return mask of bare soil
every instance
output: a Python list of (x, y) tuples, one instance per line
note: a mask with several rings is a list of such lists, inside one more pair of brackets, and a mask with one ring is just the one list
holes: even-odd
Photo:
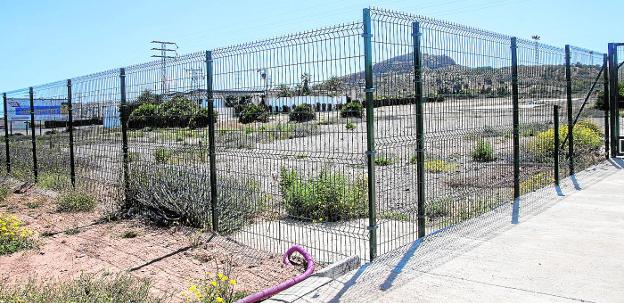
[[(107, 273), (130, 272), (133, 276), (151, 279), (154, 293), (161, 295), (172, 295), (174, 301), (181, 301), (180, 292), (188, 288), (190, 281), (231, 268), (230, 276), (238, 280), (237, 290), (251, 293), (293, 277), (303, 269), (282, 265), (281, 256), (258, 251), (221, 236), (216, 236), (181, 227), (160, 228), (148, 225), (137, 220), (111, 221), (101, 220), (102, 212), (68, 214), (56, 212), (54, 194), (37, 189), (32, 189), (23, 194), (10, 194), (5, 201), (0, 202), (0, 211), (14, 214), (24, 221), (27, 227), (35, 231), (36, 243), (35, 248), (0, 257), (0, 283), (7, 285), (21, 284), (30, 279), (40, 279), (46, 281), (59, 281), (71, 279), (83, 273)], [(135, 233), (136, 237), (128, 237), (129, 232)]]

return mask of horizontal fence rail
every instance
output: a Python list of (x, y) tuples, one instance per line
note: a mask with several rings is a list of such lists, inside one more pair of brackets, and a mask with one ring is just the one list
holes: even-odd
[(159, 60), (15, 91), (3, 94), (5, 138), (2, 171), (13, 178), (58, 191), (81, 190), (99, 198), (106, 216), (140, 216), (162, 225), (179, 224), (208, 229), (255, 248), (279, 253), (294, 244), (306, 245), (322, 263), (357, 254), (367, 260), (410, 244), (426, 235), (471, 220), (507, 204), (550, 196), (563, 178), (601, 162), (614, 146), (608, 82), (618, 70), (609, 67), (611, 56), (572, 46), (559, 47), (419, 16), (379, 9), (365, 9), (362, 21), (322, 29)]

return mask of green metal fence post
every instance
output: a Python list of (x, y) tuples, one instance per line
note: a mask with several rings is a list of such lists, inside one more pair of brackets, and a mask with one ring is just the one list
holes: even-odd
[(69, 143), (70, 169), (70, 177), (71, 183), (73, 188), (75, 188), (75, 159), (74, 150), (73, 117), (72, 93), (72, 83), (71, 79), (67, 79), (67, 90), (68, 112), (68, 121)]
[(3, 93), (3, 97), (4, 123), (4, 136), (5, 146), (6, 164), (7, 174), (11, 174), (10, 148), (9, 141), (9, 132), (8, 119), (8, 115), (7, 108), (8, 110), (6, 93)]
[(34, 99), (34, 94), (33, 89), (31, 86), (29, 89), (30, 112), (31, 139), (32, 143), (33, 170), (35, 184), (38, 182), (38, 166), (37, 159), (36, 136), (35, 118)]
[(605, 151), (605, 155), (606, 159), (610, 159), (610, 138), (609, 115), (610, 102), (609, 97), (609, 79), (608, 56), (606, 53), (603, 57), (603, 65), (605, 68), (603, 75), (604, 80), (603, 87), (603, 103), (604, 117)]
[(618, 82), (618, 68), (617, 47), (615, 43), (609, 43), (608, 47), (609, 65), (608, 63), (609, 71), (609, 107), (610, 117), (611, 151), (611, 157), (616, 157), (618, 154), (618, 141), (619, 131), (618, 104), (617, 104), (619, 95)]
[(420, 31), (419, 22), (413, 22), (412, 25), (413, 49), (414, 63), (414, 74), (416, 106), (416, 134), (417, 148), (416, 152), (417, 166), (417, 186), (418, 196), (417, 200), (418, 222), (418, 237), (420, 238), (424, 237), (426, 233), (425, 226), (425, 181), (424, 158), (424, 123), (423, 104), (424, 100), (423, 96), (422, 75), (422, 56), (420, 44)]
[(513, 160), (514, 182), (514, 200), (517, 201), (520, 196), (520, 187), (519, 183), (520, 177), (520, 171), (519, 128), (519, 100), (518, 79), (517, 44), (517, 37), (511, 37), (511, 56), (512, 88), (513, 118)]
[(219, 232), (219, 210), (217, 206), (218, 202), (217, 190), (215, 140), (215, 121), (213, 113), (214, 111), (213, 86), (213, 60), (211, 51), (206, 51), (205, 56), (207, 76), (206, 77), (206, 96), (208, 104), (209, 116), (209, 147), (210, 183), (210, 193), (212, 225), (212, 231)]
[(128, 194), (129, 186), (129, 166), (128, 143), (127, 126), (129, 117), (127, 104), (126, 89), (126, 79), (125, 68), (120, 68), (119, 75), (120, 73), (120, 118), (122, 134), (122, 145), (123, 167), (124, 196), (126, 199)]
[(567, 126), (568, 156), (569, 174), (570, 176), (574, 175), (574, 141), (573, 130), (574, 126), (573, 115), (572, 94), (571, 65), (571, 54), (569, 45), (565, 45), (565, 65), (566, 88), (567, 110)]
[(554, 159), (554, 178), (556, 186), (560, 186), (559, 160), (560, 152), (560, 148), (559, 127), (559, 105), (554, 105), (553, 108), (554, 135), (554, 151), (553, 155)]
[(367, 156), (368, 188), (369, 236), (370, 245), (369, 250), (369, 256), (371, 260), (375, 259), (377, 254), (377, 235), (376, 212), (375, 168), (374, 117), (374, 92), (373, 73), (372, 40), (372, 25), (370, 9), (363, 9), (364, 33), (363, 32), (364, 43), (365, 79), (366, 109), (367, 145)]

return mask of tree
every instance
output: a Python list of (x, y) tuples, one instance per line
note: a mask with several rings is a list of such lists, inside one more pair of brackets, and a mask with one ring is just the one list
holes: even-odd
[(343, 80), (338, 77), (334, 76), (314, 87), (318, 91), (324, 92), (331, 96), (335, 96), (339, 95), (341, 91), (343, 91), (345, 86)]
[(277, 87), (278, 92), (278, 97), (290, 97), (294, 95), (294, 94), (288, 85), (284, 84), (282, 84)]
[(312, 76), (308, 73), (305, 73), (301, 75), (302, 87), (301, 91), (301, 95), (306, 96), (311, 94), (311, 92), (309, 84), (311, 77)]
[(157, 104), (161, 103), (162, 100), (161, 95), (155, 94), (154, 95), (151, 91), (146, 89), (137, 97), (136, 101), (139, 105), (148, 103), (153, 104)]

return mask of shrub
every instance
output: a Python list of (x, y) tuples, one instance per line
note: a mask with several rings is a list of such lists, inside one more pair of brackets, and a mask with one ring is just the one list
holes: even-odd
[[(194, 113), (189, 122), (188, 127), (192, 129), (205, 127), (209, 125), (210, 119), (209, 109), (205, 108), (203, 108), (198, 110), (198, 111)], [(213, 110), (213, 117), (215, 124), (218, 118), (218, 114), (217, 112)]]
[(346, 125), (345, 123), (345, 128), (348, 130), (352, 130), (356, 128), (356, 126), (353, 122), (349, 121), (347, 121)]
[(158, 113), (158, 105), (150, 103), (142, 104), (132, 111), (129, 117), (128, 122), (128, 127), (134, 129), (138, 129), (149, 126), (153, 127), (157, 127), (161, 124), (160, 117)]
[(188, 126), (190, 119), (195, 112), (199, 110), (199, 107), (197, 103), (185, 97), (177, 95), (172, 98), (172, 99), (159, 105), (158, 108), (158, 112), (163, 122), (163, 126), (170, 127), (184, 127)]
[(525, 194), (550, 185), (554, 183), (554, 179), (550, 173), (542, 172), (529, 176), (527, 179), (520, 181), (520, 190), (521, 194)]
[(163, 148), (159, 148), (154, 151), (154, 157), (157, 164), (167, 164), (170, 160), (173, 154), (173, 152), (169, 149)]
[[(206, 179), (207, 172), (184, 167), (174, 167), (131, 165), (129, 172), (129, 189), (123, 210), (132, 215), (142, 215), (159, 225), (169, 225), (174, 223), (203, 228), (211, 226), (210, 186)], [(217, 207), (220, 225), (219, 232), (225, 234), (239, 230), (252, 221), (257, 212), (262, 211), (263, 207), (257, 184), (252, 180), (239, 177), (235, 178), (220, 176), (217, 181)]]
[[(574, 149), (575, 156), (584, 155), (588, 155), (598, 152), (603, 145), (603, 136), (598, 126), (589, 120), (584, 120), (577, 123), (573, 130)], [(528, 152), (538, 161), (551, 161), (554, 153), (554, 128), (539, 133), (528, 143), (527, 148)], [(559, 132), (559, 139), (562, 143), (568, 135), (568, 129), (566, 125), (560, 127)], [(561, 153), (567, 152), (567, 148), (560, 148)]]
[(5, 200), (8, 197), (9, 193), (10, 190), (8, 186), (4, 184), (0, 184), (0, 202)]
[(37, 184), (41, 187), (46, 189), (57, 190), (61, 190), (66, 188), (70, 186), (71, 182), (70, 178), (67, 174), (48, 172), (44, 172), (39, 176)]
[(425, 213), (426, 217), (430, 220), (435, 220), (433, 219), (444, 217), (449, 215), (451, 207), (455, 204), (453, 200), (449, 197), (445, 198), (436, 199), (426, 204), (425, 205)]
[(374, 163), (378, 166), (387, 166), (393, 164), (394, 162), (391, 158), (386, 155), (380, 155), (382, 156), (375, 157)]
[(236, 291), (234, 289), (237, 284), (237, 281), (222, 273), (217, 273), (212, 279), (206, 278), (198, 280), (191, 284), (189, 288), (181, 294), (185, 297), (185, 302), (192, 303), (211, 303), (215, 302), (220, 303), (231, 303), (236, 302), (246, 296), (246, 294), (242, 292)]
[(341, 109), (341, 117), (345, 118), (350, 117), (362, 118), (363, 114), (363, 107), (361, 103), (356, 100), (357, 101), (352, 101), (345, 104)]
[(245, 124), (256, 122), (268, 122), (269, 116), (267, 108), (264, 106), (252, 103), (242, 106), (241, 111), (239, 115), (239, 122)]
[(438, 159), (434, 159), (436, 160), (426, 160), (424, 164), (424, 167), (426, 171), (433, 173), (447, 173), (456, 170), (458, 166), (456, 163), (453, 163)]
[(154, 297), (150, 292), (151, 284), (146, 280), (140, 280), (135, 278), (128, 274), (120, 274), (111, 276), (105, 275), (98, 276), (91, 274), (81, 274), (77, 279), (68, 282), (48, 283), (43, 283), (31, 280), (25, 285), (13, 287), (8, 287), (0, 286), (0, 302), (7, 302), (16, 303), (20, 302), (37, 303), (91, 302), (108, 302), (159, 303), (166, 301), (160, 298)]
[(333, 173), (323, 169), (317, 177), (306, 181), (301, 179), (296, 171), (282, 168), (281, 172), (280, 189), (283, 198), (287, 213), (295, 219), (316, 222), (334, 222), (347, 220), (362, 217), (367, 215), (367, 198), (366, 183), (365, 179), (359, 178), (353, 182), (348, 182), (346, 176), (339, 173)]
[(57, 202), (57, 210), (60, 212), (84, 212), (91, 211), (96, 208), (97, 201), (94, 197), (83, 191), (74, 190), (70, 191), (67, 191), (59, 195)]
[[(33, 235), (31, 230), (23, 226), (23, 222), (14, 215), (8, 214), (0, 213), (0, 255), (10, 254), (19, 250), (31, 247), (32, 243), (31, 237)], [(1, 299), (0, 302), (4, 302)]]
[(489, 162), (494, 160), (493, 149), (492, 144), (485, 140), (479, 140), (476, 144), (473, 151), (471, 155), (473, 160), (479, 162)]
[(307, 104), (299, 104), (301, 105), (297, 105), (293, 111), (289, 113), (289, 119), (290, 121), (299, 122), (305, 122), (309, 121), (314, 120), (316, 116), (313, 110), (311, 105)]

